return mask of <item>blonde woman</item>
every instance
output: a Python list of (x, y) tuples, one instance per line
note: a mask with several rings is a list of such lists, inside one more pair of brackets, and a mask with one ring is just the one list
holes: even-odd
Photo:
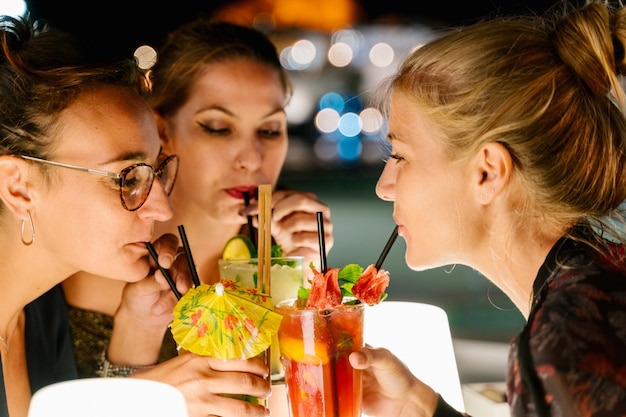
[[(407, 245), (405, 262), (417, 271), (457, 263), (475, 268), (507, 294), (528, 322), (510, 346), (507, 398), (512, 416), (622, 416), (626, 414), (626, 258), (623, 203), (626, 198), (626, 141), (625, 96), (618, 78), (625, 72), (626, 8), (613, 8), (603, 1), (592, 1), (582, 7), (542, 18), (510, 18), (483, 22), (455, 31), (413, 52), (386, 85), (391, 154), (375, 190), (380, 198), (394, 202), (394, 219)], [(364, 412), (372, 416), (449, 416), (461, 414), (402, 366), (387, 350), (366, 348), (350, 357), (354, 367), (364, 369)]]

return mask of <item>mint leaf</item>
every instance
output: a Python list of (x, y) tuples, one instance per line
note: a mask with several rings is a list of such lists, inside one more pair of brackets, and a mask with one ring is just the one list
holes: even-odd
[(284, 252), (281, 245), (272, 245), (271, 250), (271, 257), (282, 257), (284, 256)]
[(310, 291), (310, 289), (302, 287), (300, 287), (298, 291), (297, 297), (300, 298), (304, 299), (308, 299)]
[(364, 268), (357, 264), (349, 264), (342, 268), (339, 272), (338, 276), (339, 282), (340, 287), (343, 282), (353, 283), (354, 285), (359, 278), (363, 272)]
[(342, 297), (352, 297), (354, 296), (352, 290), (354, 283), (348, 282), (346, 282), (340, 286), (341, 293)]

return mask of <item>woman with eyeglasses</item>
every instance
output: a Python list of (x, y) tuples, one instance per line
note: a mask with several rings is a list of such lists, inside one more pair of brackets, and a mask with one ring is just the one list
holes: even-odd
[[(130, 283), (127, 291), (132, 298), (124, 297), (116, 317), (134, 326), (134, 336), (141, 340), (145, 323), (138, 322), (134, 315), (144, 304), (128, 302), (150, 293), (152, 309), (171, 310), (176, 301), (162, 274), (152, 272), (155, 266), (144, 243), (152, 240), (156, 222), (166, 221), (173, 216), (168, 197), (177, 178), (178, 156), (163, 156), (154, 117), (142, 94), (145, 83), (133, 62), (102, 65), (84, 65), (73, 38), (40, 22), (3, 16), (0, 21), (0, 222), (2, 229), (0, 240), (0, 359), (0, 417), (26, 417), (32, 393), (46, 385), (78, 377), (72, 345), (65, 301), (59, 283), (72, 274), (80, 270)], [(132, 376), (169, 383), (180, 389), (186, 400), (190, 416), (223, 415), (266, 416), (265, 407), (239, 401), (223, 401), (214, 392), (242, 393), (262, 397), (268, 396), (267, 368), (261, 360), (226, 362), (188, 354), (142, 370)], [(162, 266), (171, 268), (181, 292), (189, 288), (185, 264), (172, 265), (179, 241), (175, 235), (166, 235), (154, 242)]]
[[(286, 106), (291, 94), (291, 86), (274, 45), (266, 35), (251, 28), (201, 17), (173, 31), (159, 51), (156, 65), (151, 70), (152, 88), (150, 102), (156, 115), (164, 152), (180, 155), (180, 168), (176, 185), (171, 195), (174, 214), (172, 218), (156, 225), (157, 233), (177, 233), (177, 225), (184, 225), (201, 281), (214, 284), (219, 278), (218, 259), (227, 240), (238, 234), (245, 234), (256, 240), (246, 226), (246, 214), (256, 215), (257, 206), (254, 193), (260, 183), (276, 185), (286, 157), (288, 144)], [(121, 296), (123, 283), (79, 272), (63, 283), (70, 309), (81, 376), (101, 375), (105, 356), (107, 369), (116, 369), (114, 365), (155, 363), (176, 354), (175, 345), (167, 326), (172, 320), (171, 314), (148, 318), (156, 341), (149, 346), (151, 338), (142, 339), (147, 343), (134, 345), (135, 354), (131, 356), (130, 350), (116, 348), (133, 330), (125, 331), (114, 316)], [(329, 208), (310, 193), (293, 190), (275, 189), (272, 194), (273, 214), (271, 228), (274, 242), (282, 246), (285, 256), (300, 255), (305, 257), (306, 271), (310, 262), (318, 264), (320, 259), (316, 212), (324, 213), (327, 251), (334, 245)], [(272, 395), (272, 401), (287, 400), (283, 392)], [(98, 322), (98, 333), (93, 334), (93, 320)], [(245, 193), (249, 194), (251, 204), (246, 208)]]

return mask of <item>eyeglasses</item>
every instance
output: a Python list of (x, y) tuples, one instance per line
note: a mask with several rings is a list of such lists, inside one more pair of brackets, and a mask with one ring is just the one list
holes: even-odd
[(21, 155), (23, 159), (29, 160), (45, 164), (81, 171), (112, 178), (118, 181), (122, 206), (129, 211), (134, 211), (140, 208), (144, 204), (148, 197), (154, 181), (155, 176), (159, 178), (162, 185), (168, 196), (171, 193), (176, 179), (179, 162), (178, 156), (174, 155), (167, 156), (159, 165), (156, 169), (145, 163), (138, 163), (125, 168), (118, 173), (89, 168), (46, 160), (34, 157)]

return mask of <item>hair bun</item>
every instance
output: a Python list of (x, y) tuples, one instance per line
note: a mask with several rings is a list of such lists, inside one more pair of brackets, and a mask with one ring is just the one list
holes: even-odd
[(605, 4), (593, 3), (581, 9), (569, 13), (555, 23), (553, 43), (559, 56), (595, 94), (606, 95), (614, 85), (615, 77), (620, 71), (622, 62), (624, 58), (624, 46), (617, 36), (612, 33), (612, 19), (611, 12)]

